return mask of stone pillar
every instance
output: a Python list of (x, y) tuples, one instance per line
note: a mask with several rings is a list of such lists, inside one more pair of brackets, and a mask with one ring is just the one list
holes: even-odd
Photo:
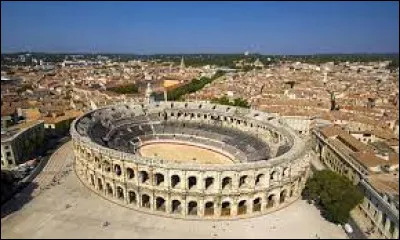
[(205, 203), (204, 199), (200, 199), (196, 202), (198, 202), (198, 216), (203, 217), (204, 215)]
[(172, 201), (170, 195), (168, 194), (165, 199), (166, 213), (171, 214), (172, 210)]
[(181, 199), (181, 210), (182, 208), (181, 213), (181, 215), (186, 216), (188, 215), (188, 208), (186, 199)]
[(231, 216), (237, 216), (238, 210), (238, 203), (237, 199), (233, 199), (233, 202), (231, 204)]
[(398, 226), (395, 226), (394, 228), (393, 237), (392, 235), (393, 239), (398, 239), (399, 237), (399, 230)]
[(267, 199), (268, 195), (266, 198), (261, 198), (261, 212), (265, 212), (266, 211)]
[(390, 230), (391, 220), (387, 217), (386, 216), (386, 220), (384, 228), (385, 235), (389, 236), (390, 235), (390, 231), (388, 230)]
[(380, 224), (381, 226), (382, 216), (383, 216), (382, 211), (381, 212), (378, 208), (377, 210), (378, 212), (376, 220), (379, 226)]
[(221, 203), (222, 205), (221, 201), (215, 201), (214, 204), (214, 214), (216, 217), (220, 217), (221, 215), (221, 210), (222, 206)]

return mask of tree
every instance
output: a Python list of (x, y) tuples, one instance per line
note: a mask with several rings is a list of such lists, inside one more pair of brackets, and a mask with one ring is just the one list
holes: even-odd
[(363, 198), (363, 195), (354, 184), (345, 177), (329, 170), (316, 171), (312, 178), (308, 179), (302, 194), (303, 199), (311, 200), (315, 202), (317, 205), (322, 207), (324, 217), (328, 220), (335, 223), (346, 223), (352, 209), (362, 202)]

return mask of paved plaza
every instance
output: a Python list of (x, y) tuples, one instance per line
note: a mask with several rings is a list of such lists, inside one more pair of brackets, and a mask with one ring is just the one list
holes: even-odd
[[(321, 217), (318, 210), (304, 201), (300, 200), (283, 209), (268, 215), (248, 219), (228, 221), (192, 221), (167, 218), (145, 214), (120, 206), (106, 200), (89, 190), (80, 183), (72, 168), (72, 151), (71, 144), (67, 143), (57, 151), (48, 164), (52, 169), (46, 167), (43, 172), (47, 176), (45, 178), (39, 174), (38, 179), (47, 179), (52, 172), (56, 178), (49, 183), (38, 182), (32, 199), (20, 206), (18, 210), (9, 213), (2, 218), (1, 237), (5, 239), (12, 238), (343, 238), (347, 238), (342, 228), (328, 222)], [(23, 194), (30, 194), (29, 188), (20, 194), (16, 200), (25, 199)]]

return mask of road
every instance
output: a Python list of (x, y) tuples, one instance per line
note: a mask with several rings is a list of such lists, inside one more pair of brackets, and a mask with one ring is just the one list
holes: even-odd
[(12, 198), (2, 205), (1, 210), (2, 222), (6, 220), (7, 216), (11, 213), (20, 209), (27, 203), (32, 199), (36, 197), (43, 192), (53, 186), (60, 183), (60, 179), (61, 179), (67, 174), (72, 171), (73, 157), (72, 144), (71, 140), (65, 143), (54, 152), (47, 161), (47, 164), (43, 168), (39, 174), (19, 192), (15, 194)]
[(65, 169), (68, 165), (72, 165), (73, 152), (71, 151), (72, 147), (72, 143), (73, 142), (69, 141), (64, 144), (52, 154), (46, 165), (43, 169), (38, 175), (32, 182), (37, 185), (37, 188), (33, 191), (32, 196), (34, 197), (40, 194), (43, 190), (47, 189), (59, 180), (59, 176), (62, 176)]

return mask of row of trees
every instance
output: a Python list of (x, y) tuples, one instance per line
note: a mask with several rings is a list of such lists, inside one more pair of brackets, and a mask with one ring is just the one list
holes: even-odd
[[(211, 83), (214, 80), (224, 75), (224, 72), (220, 71), (218, 71), (210, 78), (206, 77), (202, 77), (199, 79), (194, 79), (189, 83), (180, 87), (174, 89), (170, 91), (168, 91), (168, 99), (172, 101), (180, 101), (185, 94), (189, 94), (200, 90), (206, 85)], [(162, 92), (161, 94), (155, 95), (155, 98), (158, 99), (162, 98)]]
[(310, 202), (312, 202), (321, 208), (323, 216), (328, 220), (335, 223), (339, 223), (343, 224), (347, 222), (349, 218), (351, 210), (362, 202), (363, 198), (363, 194), (358, 189), (355, 185), (344, 176), (329, 170), (315, 171), (313, 176), (307, 180), (305, 187), (302, 193), (302, 197)]
[(128, 84), (126, 85), (122, 85), (114, 87), (108, 88), (107, 89), (107, 90), (121, 94), (134, 94), (138, 93), (138, 87), (134, 84)]
[(245, 100), (241, 98), (236, 98), (232, 101), (230, 100), (225, 96), (224, 96), (220, 98), (215, 98), (211, 100), (211, 103), (219, 104), (223, 105), (236, 106), (244, 108), (250, 108), (250, 107), (249, 103)]

